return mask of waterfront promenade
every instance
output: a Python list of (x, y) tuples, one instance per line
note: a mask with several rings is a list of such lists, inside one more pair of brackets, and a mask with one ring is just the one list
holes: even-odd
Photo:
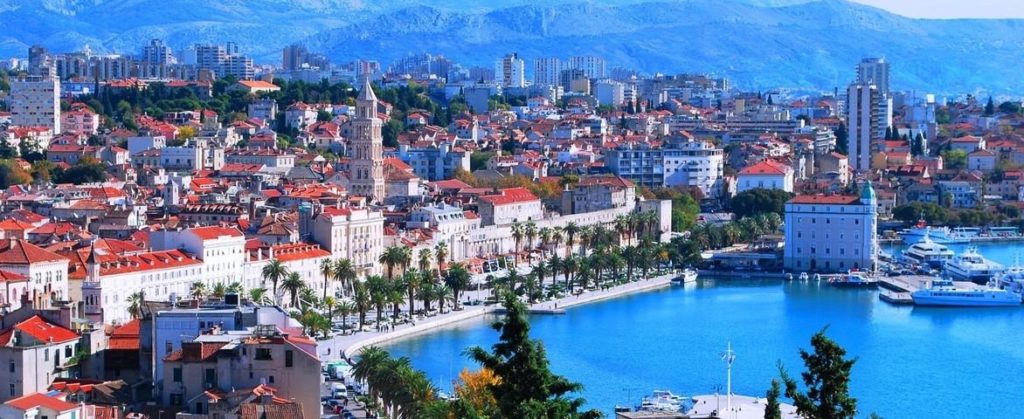
[[(347, 359), (357, 355), (360, 349), (400, 338), (404, 338), (486, 315), (501, 312), (501, 306), (462, 305), (460, 310), (443, 313), (411, 323), (395, 325), (389, 331), (368, 331), (345, 335), (337, 335), (330, 339), (318, 342), (318, 350), (322, 359), (336, 359), (342, 356)], [(604, 289), (588, 291), (579, 294), (534, 304), (529, 307), (531, 314), (561, 314), (566, 309), (630, 294), (648, 291), (669, 286), (677, 274), (671, 273)], [(463, 300), (483, 300), (491, 292), (487, 290), (467, 291)]]

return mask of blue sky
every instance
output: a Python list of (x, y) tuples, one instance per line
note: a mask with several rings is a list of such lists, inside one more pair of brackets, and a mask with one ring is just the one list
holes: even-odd
[(940, 19), (959, 18), (1024, 18), (1024, 1), (1018, 0), (852, 0), (857, 2), (885, 9), (891, 12), (910, 17), (919, 18), (936, 18)]

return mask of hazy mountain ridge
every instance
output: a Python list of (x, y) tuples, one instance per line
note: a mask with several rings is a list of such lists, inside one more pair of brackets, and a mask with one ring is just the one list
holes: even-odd
[(887, 56), (892, 62), (896, 87), (953, 93), (986, 89), (1006, 94), (1024, 90), (1024, 80), (1017, 78), (1011, 68), (1024, 57), (1024, 42), (1017, 36), (1024, 27), (1021, 20), (915, 20), (841, 0), (705, 0), (644, 2), (640, 0), (588, 1), (566, 0), (514, 0), (490, 8), (472, 0), (453, 0), (433, 6), (419, 5), (429, 0), (370, 2), (359, 0), (43, 0), (0, 0), (0, 56), (24, 56), (29, 44), (42, 43), (54, 51), (74, 51), (87, 44), (96, 52), (136, 53), (149, 38), (163, 38), (176, 50), (198, 42), (238, 42), (243, 51), (263, 61), (277, 62), (282, 47), (299, 40), (341, 62), (352, 58), (374, 58), (385, 64), (413, 52), (441, 53), (466, 64), (491, 66), (498, 56), (516, 50), (529, 61), (537, 57), (592, 53), (604, 56), (611, 65), (631, 66), (647, 72), (710, 72), (729, 77), (742, 87), (757, 88), (780, 86), (831, 88), (849, 83), (856, 61), (865, 56)]

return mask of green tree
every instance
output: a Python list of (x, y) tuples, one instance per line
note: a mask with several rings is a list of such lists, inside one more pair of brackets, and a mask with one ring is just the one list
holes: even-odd
[(913, 156), (919, 156), (924, 154), (924, 144), (925, 140), (923, 134), (919, 132), (914, 138), (911, 147), (911, 152)]
[[(22, 185), (30, 183), (33, 179), (32, 176), (19, 165), (11, 160), (0, 160), (0, 188), (7, 188), (12, 185)], [(5, 141), (0, 140), (0, 144)]]
[(943, 159), (944, 167), (948, 169), (955, 169), (957, 170), (966, 168), (967, 164), (967, 153), (963, 150), (955, 149), (951, 149), (940, 152)]
[(318, 110), (317, 115), (317, 121), (320, 122), (328, 122), (332, 120), (332, 116), (331, 113), (321, 109), (322, 110)]
[(985, 110), (984, 112), (986, 116), (990, 116), (994, 115), (995, 111), (995, 105), (991, 96), (989, 96), (987, 102), (985, 106)]
[(92, 158), (82, 158), (73, 166), (60, 174), (59, 178), (55, 181), (58, 183), (66, 183), (77, 184), (97, 182), (101, 182), (107, 180), (107, 170), (104, 165)]
[(305, 285), (299, 273), (297, 272), (290, 272), (280, 286), (290, 293), (291, 297), (291, 307), (298, 308), (298, 296), (299, 292)]
[(504, 295), (505, 317), (492, 325), (500, 334), (499, 341), (493, 345), (490, 352), (480, 347), (470, 348), (467, 352), (468, 356), (499, 377), (498, 381), (488, 386), (497, 402), (501, 417), (516, 418), (560, 419), (565, 418), (598, 418), (601, 414), (595, 411), (578, 412), (585, 400), (571, 397), (582, 390), (582, 386), (552, 372), (542, 342), (529, 338), (529, 324), (526, 318), (526, 307), (511, 292)]
[(771, 212), (783, 215), (785, 203), (794, 196), (793, 194), (779, 189), (775, 189), (755, 188), (738, 193), (731, 201), (731, 209), (735, 213), (737, 218), (741, 218)]
[(779, 398), (781, 395), (781, 387), (778, 380), (773, 379), (771, 382), (771, 387), (766, 393), (766, 400), (764, 418), (767, 419), (782, 419), (781, 408)]
[(846, 350), (826, 336), (824, 328), (811, 337), (812, 352), (801, 349), (800, 354), (807, 370), (801, 374), (806, 391), (801, 390), (796, 380), (790, 377), (783, 367), (779, 367), (781, 378), (785, 386), (785, 396), (792, 399), (799, 415), (808, 419), (835, 419), (854, 418), (857, 412), (857, 400), (849, 395), (850, 372), (856, 360), (846, 358)]
[(841, 154), (848, 155), (848, 133), (847, 129), (846, 124), (841, 122), (838, 128), (835, 133), (836, 139), (835, 151)]
[(452, 291), (454, 299), (454, 308), (458, 309), (459, 294), (470, 286), (471, 275), (467, 269), (460, 263), (453, 263), (446, 272), (444, 279), (445, 283)]
[(268, 280), (272, 282), (272, 293), (276, 301), (278, 286), (279, 282), (284, 280), (288, 274), (288, 270), (280, 260), (276, 259), (272, 259), (262, 268), (261, 275), (264, 281)]
[(1021, 102), (1012, 102), (1009, 101), (1001, 103), (997, 108), (1002, 112), (1010, 114), (1020, 114), (1022, 110)]

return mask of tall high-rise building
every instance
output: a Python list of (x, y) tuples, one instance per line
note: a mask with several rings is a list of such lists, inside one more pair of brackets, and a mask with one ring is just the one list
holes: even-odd
[(889, 79), (890, 73), (890, 64), (883, 58), (864, 58), (858, 63), (857, 70), (857, 77), (856, 82), (862, 84), (874, 84), (880, 92), (888, 95), (890, 91)]
[(159, 39), (152, 39), (149, 43), (143, 47), (139, 62), (140, 72), (143, 78), (169, 78), (169, 66), (175, 64), (176, 61), (169, 46)]
[(356, 114), (352, 121), (352, 136), (349, 147), (351, 154), (349, 179), (349, 189), (352, 194), (367, 197), (369, 202), (376, 202), (383, 201), (386, 195), (383, 168), (383, 151), (382, 122), (377, 115), (378, 100), (372, 89), (370, 79), (366, 76), (363, 88), (357, 99)]
[(34, 45), (29, 48), (28, 71), (30, 75), (40, 75), (45, 76), (51, 74), (51, 71), (56, 71), (52, 67), (52, 57), (44, 46)]
[(568, 68), (582, 70), (586, 77), (592, 79), (606, 78), (606, 64), (604, 59), (600, 57), (587, 55), (589, 56), (574, 56), (569, 58), (569, 63)]
[(242, 55), (239, 53), (237, 44), (229, 42), (226, 46), (202, 44), (195, 45), (196, 61), (196, 69), (200, 71), (209, 71), (219, 78), (231, 75), (235, 76), (238, 80), (252, 80), (255, 76), (255, 68), (251, 59)]
[(884, 140), (885, 132), (892, 124), (892, 103), (890, 97), (872, 84), (853, 83), (847, 88), (846, 119), (848, 135), (849, 162), (855, 170), (861, 171), (870, 169), (872, 153), (879, 149), (880, 143)]
[(559, 79), (561, 71), (561, 61), (555, 57), (551, 57), (547, 58), (534, 59), (533, 78), (533, 84), (543, 86), (557, 86), (559, 83)]
[(55, 134), (61, 133), (60, 91), (61, 83), (56, 77), (46, 76), (29, 76), (22, 79), (10, 81), (11, 90), (8, 98), (11, 114), (11, 124), (19, 126), (43, 126), (51, 128)]
[(308, 52), (305, 47), (299, 44), (292, 44), (284, 48), (282, 52), (282, 68), (287, 71), (292, 71), (300, 69), (305, 62), (308, 55)]
[(495, 71), (495, 79), (504, 87), (526, 87), (525, 74), (525, 61), (519, 57), (517, 53), (512, 53), (504, 56), (496, 62)]

